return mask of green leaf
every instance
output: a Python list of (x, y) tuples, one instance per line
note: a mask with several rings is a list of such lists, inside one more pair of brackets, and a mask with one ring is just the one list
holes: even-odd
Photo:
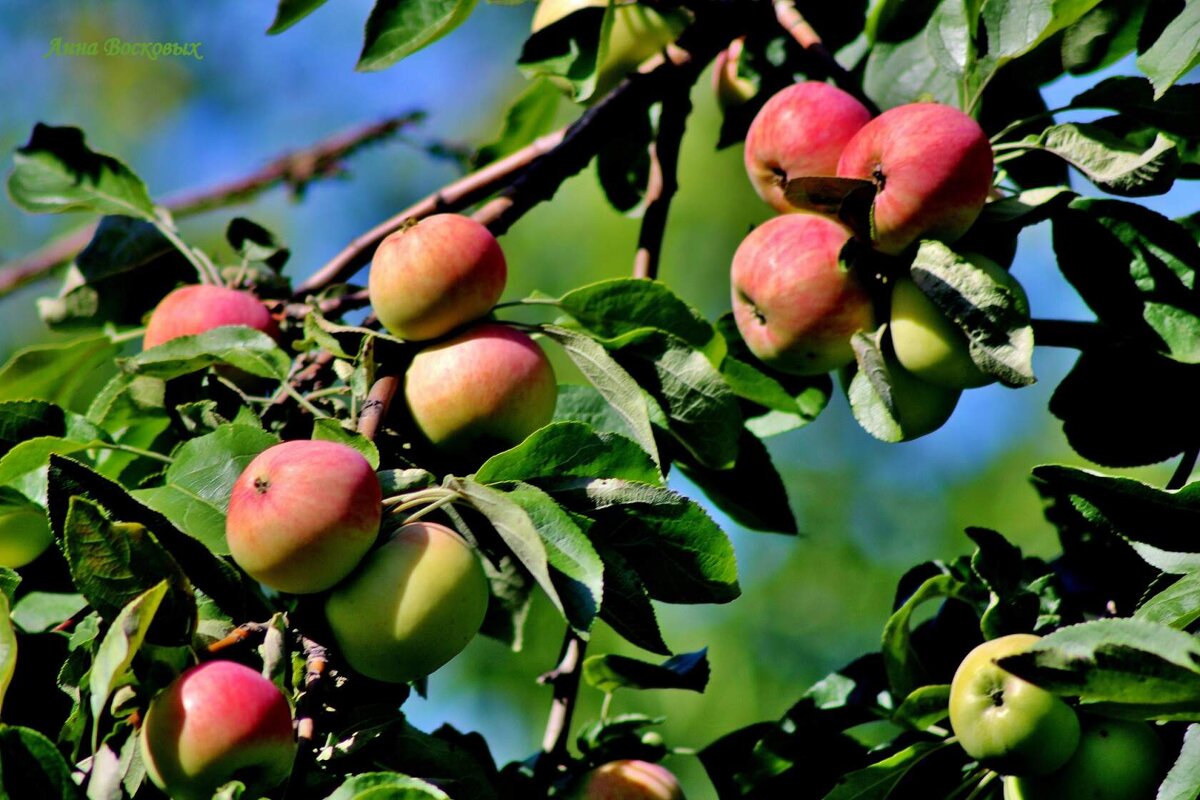
[(1184, 8), (1165, 28), (1153, 45), (1139, 55), (1137, 59), (1137, 66), (1154, 84), (1156, 98), (1162, 97), (1173, 84), (1200, 62), (1200, 0), (1186, 0)]
[[(882, 110), (918, 101), (927, 100), (958, 106), (959, 86), (953, 74), (942, 68), (930, 54), (928, 39), (923, 30), (906, 40), (899, 42), (880, 42), (872, 48), (867, 60), (863, 81), (864, 91)], [(943, 2), (956, 2), (959, 0), (943, 0)]]
[(882, 800), (890, 796), (891, 790), (895, 788), (907, 774), (925, 758), (945, 745), (931, 742), (918, 742), (889, 757), (860, 770), (847, 773), (835, 789), (825, 796), (824, 800)]
[(920, 687), (911, 692), (903, 701), (893, 714), (893, 721), (906, 725), (916, 730), (926, 730), (947, 718), (949, 713), (950, 684), (940, 684)]
[(615, 15), (610, 5), (601, 6), (580, 7), (534, 33), (525, 41), (517, 64), (527, 76), (548, 78), (569, 86), (574, 100), (582, 104), (609, 87), (598, 86), (598, 65), (605, 63), (610, 33), (613, 27)]
[(0, 705), (1, 707), (15, 672), (18, 654), (17, 649), (17, 639), (10, 615), (10, 602), (7, 595), (0, 591)]
[(374, 442), (345, 425), (339, 420), (332, 418), (325, 418), (314, 421), (312, 439), (319, 440), (334, 441), (348, 446), (356, 450), (363, 455), (373, 469), (378, 469), (379, 463), (379, 452)]
[(0, 725), (0, 795), (13, 798), (26, 797), (35, 797), (47, 800), (82, 800), (82, 793), (72, 778), (71, 770), (54, 744), (40, 733), (30, 728)]
[(789, 534), (798, 533), (796, 521), (791, 509), (785, 485), (761, 440), (748, 431), (743, 431), (739, 444), (737, 462), (729, 470), (712, 470), (685, 459), (676, 462), (684, 474), (698, 486), (713, 503), (739, 524), (751, 529)]
[(584, 328), (599, 338), (609, 339), (650, 328), (670, 333), (692, 346), (702, 350), (711, 347), (716, 334), (713, 328), (698, 312), (683, 301), (668, 287), (659, 281), (620, 278), (593, 283), (567, 293), (556, 301), (557, 306), (572, 317)]
[(531, 82), (518, 97), (506, 112), (501, 132), (496, 139), (480, 148), (474, 156), (475, 166), (480, 167), (509, 155), (532, 143), (539, 137), (553, 130), (562, 97), (562, 91), (548, 80), (538, 79)]
[(125, 165), (113, 157), (93, 151), (86, 144), (83, 132), (75, 127), (53, 127), (38, 123), (26, 145), (15, 152), (14, 169), (8, 180), (9, 195), (18, 206), (27, 211), (37, 213), (53, 213), (69, 211), (88, 211), (104, 214), (130, 215), (153, 221), (155, 214), (153, 203), (142, 181)]
[(384, 497), (388, 497), (436, 485), (436, 477), (428, 471), (420, 468), (410, 468), (379, 471), (377, 475), (380, 481)]
[(97, 649), (90, 672), (89, 686), (93, 724), (93, 750), (98, 745), (100, 726), (111, 694), (126, 678), (134, 657), (140, 649), (157, 611), (168, 591), (168, 583), (165, 579), (131, 601), (116, 616)]
[(651, 150), (657, 134), (657, 111), (652, 107), (627, 115), (619, 132), (604, 138), (595, 157), (597, 175), (602, 189), (610, 205), (619, 212), (631, 216), (637, 216), (646, 197), (652, 174)]
[(1159, 787), (1155, 800), (1193, 800), (1200, 795), (1200, 725), (1193, 724), (1188, 726), (1184, 734), (1182, 748), (1175, 762)]
[(599, 433), (614, 433), (632, 440), (633, 432), (629, 425), (613, 408), (595, 388), (589, 385), (559, 384), (553, 422), (579, 422), (587, 425)]
[(644, 583), (620, 551), (597, 541), (596, 548), (605, 566), (603, 603), (599, 615), (617, 633), (631, 643), (647, 651), (662, 655), (668, 655), (672, 652), (663, 639), (653, 604)]
[(654, 664), (619, 655), (601, 655), (587, 658), (583, 665), (583, 676), (589, 685), (606, 693), (611, 693), (621, 688), (642, 690), (655, 689), (680, 689), (703, 693), (708, 683), (710, 671), (706, 648), (699, 651), (675, 656), (660, 664)]
[(35, 345), (18, 350), (0, 369), (0, 401), (27, 399), (45, 400), (67, 409), (81, 413), (85, 411), (101, 385), (115, 372), (113, 360), (121, 349), (104, 334), (92, 334), (54, 343)]
[(122, 362), (122, 368), (128, 373), (167, 379), (198, 371), (219, 363), (224, 363), (259, 377), (286, 380), (292, 362), (269, 335), (245, 326), (224, 326), (200, 334), (179, 337), (152, 348)]
[(443, 792), (432, 784), (420, 779), (389, 772), (360, 773), (348, 779), (325, 800), (451, 800), (450, 796)]
[(310, 14), (326, 2), (326, 0), (280, 0), (274, 21), (266, 33), (273, 35), (283, 32)]
[(530, 435), (525, 441), (511, 449), (492, 456), (479, 468), (474, 477), (479, 482), (488, 484), (503, 481), (524, 481), (552, 490), (557, 486), (585, 483), (598, 478), (618, 478), (663, 486), (663, 477), (647, 453), (634, 442), (617, 434), (597, 432), (582, 422), (561, 422), (548, 425)]
[(1137, 47), (1138, 34), (1146, 15), (1148, 5), (1142, 0), (1110, 0), (1099, 4), (1064, 31), (1061, 50), (1063, 67), (1073, 75), (1085, 74), (1112, 65)]
[(258, 454), (279, 442), (278, 436), (254, 426), (232, 423), (220, 427), (212, 433), (185, 442), (174, 454), (174, 461), (167, 469), (163, 486), (133, 491), (134, 497), (164, 515), (180, 530), (202, 542), (216, 554), (228, 554), (225, 538), (225, 516), (232, 487), (243, 470)]
[(1134, 613), (1134, 618), (1182, 630), (1186, 629), (1200, 617), (1200, 572), (1190, 572), (1165, 589), (1146, 600)]
[(474, 9), (477, 0), (377, 0), (366, 24), (364, 44), (356, 69), (360, 71), (371, 71), (384, 69), (441, 38), (463, 23)]
[(1200, 135), (1200, 120), (1194, 112), (1200, 101), (1200, 85), (1192, 84), (1171, 87), (1162, 96), (1155, 98), (1152, 84), (1144, 78), (1129, 76), (1113, 76), (1102, 81), (1073, 97), (1068, 107), (1085, 109), (1100, 108), (1111, 109), (1167, 133), (1192, 138)]
[(235, 269), (239, 271), (245, 266), (261, 264), (274, 273), (278, 273), (286, 264), (290, 256), (290, 250), (269, 230), (247, 218), (236, 217), (230, 221), (226, 231), (226, 240), (242, 259), (243, 264)]
[(1159, 132), (1149, 147), (1144, 148), (1119, 137), (1097, 124), (1065, 123), (1046, 128), (1036, 140), (1038, 148), (1058, 156), (1079, 169), (1089, 180), (1108, 193), (1122, 196), (1137, 197), (1163, 194), (1169, 190), (1180, 171), (1181, 161), (1175, 142)]
[(920, 665), (911, 641), (911, 621), (914, 613), (919, 606), (932, 600), (952, 599), (969, 600), (969, 586), (950, 574), (939, 574), (926, 579), (889, 618), (884, 627), (882, 639), (882, 650), (889, 683), (894, 695), (902, 697), (909, 695), (915, 688), (923, 684)]
[(985, 0), (982, 5), (982, 17), (987, 30), (988, 57), (1001, 64), (1031, 51), (1039, 44), (1061, 30), (1073, 24), (1100, 2), (1097, 0)]
[(997, 663), (1004, 669), (1058, 694), (1078, 697), (1083, 708), (1104, 715), (1137, 719), (1200, 720), (1200, 645), (1194, 637), (1169, 627), (1134, 619), (1113, 618), (1092, 621), (1060, 629), (1042, 638), (1027, 652), (1000, 659)]
[(86, 607), (87, 602), (81, 594), (73, 593), (30, 591), (22, 596), (12, 610), (12, 620), (24, 631), (30, 633), (42, 633), (69, 618)]

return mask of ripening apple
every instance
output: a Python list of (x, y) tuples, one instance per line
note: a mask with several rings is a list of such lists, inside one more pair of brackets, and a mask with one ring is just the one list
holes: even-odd
[(657, 764), (638, 760), (620, 760), (607, 763), (585, 774), (571, 800), (685, 800), (677, 778), (668, 770)]
[(451, 454), (489, 453), (512, 447), (552, 419), (557, 397), (556, 379), (550, 362), (537, 343), (524, 333), (502, 324), (484, 323), (417, 353), (406, 373), (404, 390), (408, 408), (419, 431), (436, 447)]
[(785, 213), (797, 210), (786, 198), (784, 189), (788, 181), (800, 177), (833, 176), (837, 174), (839, 159), (848, 143), (871, 119), (871, 113), (859, 100), (839, 88), (817, 81), (805, 81), (776, 92), (764, 105), (751, 124), (745, 140), (744, 163), (752, 185), (761, 198), (777, 211)]
[(22, 567), (32, 562), (45, 551), (53, 540), (53, 535), (45, 512), (32, 505), (24, 507), (11, 507), (0, 509), (0, 567), (15, 568)]
[(728, 47), (720, 52), (714, 61), (713, 74), (713, 89), (719, 106), (724, 110), (736, 108), (748, 102), (757, 92), (757, 87), (753, 81), (739, 75), (739, 68), (745, 44), (744, 37), (738, 37), (731, 41)]
[(184, 335), (195, 335), (221, 326), (243, 325), (256, 329), (276, 338), (280, 335), (275, 321), (261, 301), (250, 292), (207, 284), (196, 284), (179, 287), (163, 298), (151, 314), (143, 339), (143, 348), (148, 349)]
[(732, 304), (736, 324), (749, 349), (764, 363), (782, 371), (804, 375), (822, 374), (854, 360), (850, 339), (855, 332), (875, 327), (872, 301), (852, 271), (841, 263), (838, 256), (851, 235), (845, 227), (821, 216), (789, 213), (772, 219), (754, 229), (736, 249), (731, 268)]
[(359, 673), (378, 680), (398, 683), (416, 680), (432, 673), (461, 652), (481, 627), (488, 606), (489, 590), (484, 571), (473, 549), (454, 531), (437, 523), (417, 522), (402, 526), (389, 541), (368, 555), (354, 573), (331, 591), (325, 606), (326, 617), (342, 657)]
[(300, 594), (324, 591), (349, 574), (374, 542), (380, 527), (382, 490), (373, 468), (359, 452), (347, 445), (330, 441), (296, 440), (272, 446), (252, 459), (233, 485), (226, 521), (227, 545), (235, 561), (253, 578), (278, 591)]
[(403, 227), (386, 238), (376, 250), (369, 273), (368, 290), (373, 310), (386, 329), (400, 338), (419, 341), (437, 338), (464, 324), (488, 314), (503, 292), (507, 275), (506, 260), (499, 244), (487, 228), (469, 217), (457, 214), (437, 214)]
[[(981, 370), (971, 358), (968, 338), (961, 328), (945, 316), (939, 307), (906, 275), (896, 281), (891, 297), (890, 329), (896, 356), (903, 366), (922, 380), (944, 387), (961, 389), (981, 386), (994, 382), (995, 378)], [(964, 254), (967, 259), (1013, 295), (1016, 306), (1026, 317), (1029, 313), (1028, 298), (1018, 281), (1006, 270), (986, 257), (975, 254)]]
[(1162, 743), (1149, 724), (1139, 721), (1109, 719), (1085, 716), (1082, 720), (1082, 732), (1077, 751), (1062, 768), (1046, 776), (1013, 776), (1005, 780), (1005, 800), (1154, 800), (1166, 766)]
[(874, 248), (897, 255), (920, 237), (952, 241), (964, 234), (978, 217), (991, 189), (993, 170), (992, 150), (984, 130), (971, 117), (950, 106), (934, 103), (913, 103), (889, 109), (865, 125), (846, 144), (837, 165), (837, 176), (870, 180), (877, 186), (872, 215)]
[(290, 773), (296, 749), (291, 712), (286, 698), (273, 683), (248, 666), (224, 660), (207, 662), (188, 669), (151, 701), (140, 735), (140, 744), (147, 772), (153, 783), (175, 800), (210, 800), (218, 787), (232, 780), (241, 780), (247, 787), (246, 797), (256, 797), (279, 784)]
[[(663, 14), (652, 8), (632, 2), (616, 2), (605, 58), (597, 67), (596, 87), (593, 97), (597, 99), (610, 91), (627, 74), (672, 43), (686, 26), (686, 18), (680, 11)], [(532, 20), (532, 33), (537, 32), (581, 9), (590, 7), (605, 8), (609, 0), (540, 0)]]
[(999, 659), (1028, 650), (1041, 638), (1031, 634), (1012, 634), (983, 643), (971, 651), (960, 664), (952, 680), (949, 712), (951, 725), (963, 749), (983, 765), (1005, 774), (1026, 775), (1046, 775), (1064, 766), (1075, 752), (1080, 740), (1080, 723), (1075, 711), (1057, 696), (1002, 669), (995, 663)]

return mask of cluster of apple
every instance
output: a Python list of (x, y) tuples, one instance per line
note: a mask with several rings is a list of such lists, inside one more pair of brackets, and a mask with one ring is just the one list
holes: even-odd
[[(789, 374), (814, 375), (849, 366), (856, 360), (850, 339), (857, 331), (872, 332), (880, 322), (888, 321), (883, 347), (899, 419), (909, 439), (934, 430), (950, 416), (962, 389), (994, 381), (971, 358), (967, 336), (912, 280), (902, 259), (919, 239), (957, 240), (973, 225), (990, 193), (993, 170), (992, 152), (986, 134), (970, 116), (938, 103), (914, 103), (893, 108), (873, 118), (869, 110), (853, 96), (824, 82), (800, 82), (773, 95), (754, 118), (746, 136), (744, 158), (747, 173), (758, 195), (780, 214), (752, 230), (734, 254), (731, 272), (733, 314), (748, 347), (762, 362)], [(855, 235), (873, 250), (900, 265), (885, 298), (877, 297), (845, 259), (844, 247)], [(811, 201), (819, 191), (797, 193), (795, 180), (820, 179), (811, 186), (832, 185), (839, 201), (854, 185), (874, 188), (866, 226), (854, 232), (837, 216), (841, 203)], [(1023, 292), (1006, 270), (976, 254), (963, 256), (1007, 288), (1027, 307)]]
[(979, 763), (1004, 775), (1004, 800), (1153, 800), (1165, 766), (1161, 742), (1149, 724), (1141, 721), (1112, 719), (1079, 712), (1051, 693), (1009, 673), (996, 664), (999, 659), (1029, 650), (1040, 638), (1031, 634), (1013, 634), (988, 641), (972, 650), (961, 663), (952, 679), (949, 710), (951, 727), (964, 750)]

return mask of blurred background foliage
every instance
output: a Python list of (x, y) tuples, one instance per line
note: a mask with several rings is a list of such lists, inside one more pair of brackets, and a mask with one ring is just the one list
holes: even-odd
[[(290, 150), (362, 123), (418, 109), (428, 114), (423, 124), (353, 157), (347, 179), (315, 183), (298, 204), (278, 189), (247, 207), (211, 212), (181, 223), (191, 242), (228, 256), (222, 233), (230, 217), (246, 215), (278, 234), (291, 248), (290, 276), (299, 280), (324, 263), (357, 234), (457, 176), (462, 167), (445, 153), (468, 152), (497, 135), (504, 110), (526, 83), (514, 66), (533, 7), (482, 4), (465, 27), (384, 73), (353, 72), (370, 0), (331, 2), (282, 36), (264, 36), (274, 14), (274, 2), (159, 0), (0, 0), (0, 150), (7, 154), (25, 142), (35, 121), (83, 127), (93, 148), (121, 157), (143, 177), (156, 197), (242, 176)], [(735, 540), (744, 595), (726, 607), (659, 607), (669, 645), (679, 652), (709, 646), (713, 678), (706, 693), (648, 692), (617, 696), (612, 711), (668, 715), (663, 731), (670, 746), (698, 748), (735, 727), (780, 716), (811, 682), (877, 644), (898, 577), (914, 563), (969, 552), (964, 526), (994, 527), (1033, 554), (1049, 556), (1058, 548), (1027, 474), (1037, 463), (1078, 463), (1045, 405), (1075, 354), (1041, 349), (1034, 361), (1041, 383), (1018, 392), (995, 385), (966, 393), (948, 425), (917, 442), (886, 446), (866, 436), (839, 396), (813, 425), (767, 442), (785, 480), (803, 535), (795, 538), (742, 531), (721, 519)], [(744, 178), (740, 145), (715, 152), (719, 117), (706, 76), (693, 91), (694, 110), (681, 157), (680, 184), (666, 237), (661, 278), (712, 319), (728, 310), (728, 264), (742, 235), (769, 215)], [(538, 748), (550, 694), (534, 678), (554, 665), (562, 630), (547, 603), (535, 606), (522, 653), (481, 638), (429, 682), (430, 700), (415, 698), (405, 708), (416, 725), (431, 730), (443, 721), (484, 733), (499, 761), (523, 757)], [(507, 300), (539, 290), (554, 295), (596, 279), (629, 274), (639, 222), (608, 209), (592, 170), (568, 181), (552, 202), (536, 208), (502, 239), (511, 269)], [(1039, 226), (1023, 237), (1013, 272), (1028, 288), (1035, 317), (1084, 319), (1089, 315), (1055, 269), (1047, 230)], [(52, 40), (102, 42), (113, 35), (130, 42), (201, 42), (202, 59), (45, 56)], [(58, 291), (49, 278), (0, 299), (0, 358), (21, 346), (52, 337), (37, 319), (34, 299)], [(0, 262), (23, 254), (82, 221), (74, 216), (28, 216), (0, 202)], [(1148, 205), (1173, 217), (1200, 207), (1194, 187), (1186, 183)], [(693, 800), (712, 796), (697, 761), (680, 757), (672, 760)], [(1059, 107), (1085, 85), (1067, 78), (1045, 88), (1049, 107)], [(607, 630), (598, 630), (590, 652), (628, 651)], [(597, 715), (601, 695), (584, 688), (577, 723)], [(1162, 485), (1169, 466), (1126, 473)], [(562, 122), (578, 113), (563, 102)]]

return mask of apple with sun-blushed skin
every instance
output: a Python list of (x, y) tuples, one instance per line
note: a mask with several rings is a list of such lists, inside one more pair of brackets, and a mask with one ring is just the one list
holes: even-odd
[(1074, 754), (1080, 740), (1080, 723), (1074, 710), (1055, 695), (1004, 670), (995, 662), (999, 659), (1026, 651), (1041, 639), (1033, 634), (1013, 634), (988, 641), (976, 647), (963, 659), (952, 680), (949, 708), (950, 723), (963, 749), (984, 766), (1005, 774), (1044, 775), (1061, 768)]
[(461, 652), (480, 629), (488, 606), (489, 590), (483, 568), (471, 547), (454, 531), (437, 523), (417, 522), (402, 526), (391, 539), (367, 556), (355, 572), (331, 592), (325, 604), (325, 615), (341, 655), (357, 672), (377, 680), (400, 683), (426, 677)]
[(405, 375), (405, 398), (414, 423), (431, 444), (448, 453), (484, 455), (516, 445), (535, 430), (551, 422), (557, 398), (556, 380), (551, 364), (537, 343), (524, 333), (502, 324), (486, 323), (474, 327), (450, 339), (424, 349), (415, 356)]
[(4, 509), (0, 509), (0, 567), (19, 568), (29, 564), (44, 552), (54, 539), (45, 512), (31, 506)]
[(758, 92), (754, 82), (739, 75), (739, 67), (744, 47), (744, 37), (738, 37), (733, 40), (726, 49), (721, 51), (714, 60), (713, 75), (713, 88), (719, 106), (725, 110), (733, 109), (744, 104)]
[(1149, 724), (1141, 721), (1109, 719), (1085, 716), (1082, 720), (1082, 733), (1077, 751), (1062, 768), (1046, 776), (1013, 776), (1005, 780), (1005, 800), (1154, 800), (1166, 766), (1162, 743)]
[[(994, 382), (996, 378), (982, 371), (971, 358), (968, 338), (961, 328), (944, 315), (941, 309), (907, 275), (896, 280), (891, 297), (890, 329), (897, 358), (904, 367), (923, 380), (943, 387), (963, 389), (981, 386)], [(1013, 294), (1016, 308), (1028, 318), (1029, 308), (1027, 295), (1015, 277), (990, 259), (976, 254), (964, 254), (965, 258)]]
[(148, 349), (184, 335), (195, 335), (222, 326), (245, 325), (278, 339), (279, 331), (275, 321), (261, 301), (250, 292), (205, 283), (180, 287), (163, 298), (151, 314), (143, 339), (143, 348)]
[(286, 698), (274, 684), (252, 669), (234, 661), (211, 661), (188, 669), (152, 700), (139, 736), (143, 758), (151, 781), (175, 800), (210, 800), (217, 788), (232, 780), (241, 780), (247, 787), (246, 797), (257, 797), (279, 784), (290, 774), (296, 749), (291, 712)]
[(751, 124), (745, 138), (744, 161), (747, 173), (756, 192), (775, 210), (784, 213), (797, 210), (784, 195), (784, 188), (789, 180), (801, 177), (834, 176), (837, 172), (839, 159), (848, 142), (871, 120), (871, 113), (858, 99), (838, 88), (821, 82), (809, 81), (795, 84), (776, 93), (763, 106)]
[(572, 800), (685, 800), (677, 778), (669, 770), (657, 764), (636, 760), (620, 760), (607, 763), (587, 773), (572, 796)]
[(350, 446), (330, 441), (296, 440), (272, 446), (252, 459), (233, 485), (226, 521), (227, 545), (235, 561), (253, 578), (278, 591), (300, 594), (324, 591), (349, 574), (375, 541), (381, 521), (382, 488), (368, 460)]
[(839, 255), (851, 233), (839, 224), (817, 215), (789, 214), (772, 218), (752, 231), (736, 249), (731, 268), (732, 304), (736, 324), (749, 349), (764, 363), (782, 371), (804, 375), (822, 374), (854, 360), (849, 338), (857, 331), (875, 327), (872, 301), (853, 273), (839, 262)]
[(468, 217), (456, 214), (437, 214), (403, 227), (385, 238), (375, 252), (368, 279), (368, 291), (373, 310), (386, 329), (399, 338), (419, 341), (437, 338), (464, 324), (487, 315), (502, 295), (507, 275), (505, 257), (497, 240), (486, 227)]
[(951, 242), (965, 233), (978, 217), (991, 189), (993, 170), (992, 150), (984, 130), (971, 117), (950, 106), (934, 103), (916, 103), (891, 108), (865, 125), (844, 147), (837, 166), (837, 176), (873, 180), (877, 188), (873, 209), (873, 246), (886, 253), (898, 254), (921, 237)]

